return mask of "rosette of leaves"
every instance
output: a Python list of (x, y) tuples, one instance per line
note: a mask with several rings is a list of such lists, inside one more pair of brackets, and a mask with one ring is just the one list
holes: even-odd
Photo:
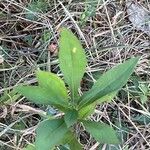
[[(61, 118), (50, 119), (46, 119), (39, 124), (36, 131), (35, 148), (37, 150), (48, 150), (55, 149), (55, 146), (68, 144), (71, 150), (81, 150), (84, 148), (82, 146), (76, 138), (75, 132), (73, 127), (78, 123), (82, 123), (85, 128), (98, 142), (103, 143), (114, 144), (118, 144), (119, 142), (114, 129), (108, 125), (100, 122), (96, 122), (88, 120), (87, 117), (89, 115), (93, 112), (94, 108), (97, 103), (101, 103), (109, 100), (113, 98), (118, 91), (125, 85), (129, 77), (132, 73), (137, 63), (139, 58), (133, 58), (128, 60), (123, 63), (118, 65), (105, 73), (99, 77), (97, 81), (89, 91), (84, 93), (81, 97), (78, 92), (78, 90), (80, 87), (80, 83), (84, 74), (87, 63), (86, 56), (80, 42), (74, 34), (69, 30), (63, 27), (60, 32), (59, 51), (59, 65), (62, 72), (64, 76), (65, 83), (64, 83), (62, 79), (56, 75), (52, 73), (43, 71), (36, 71), (36, 75), (38, 82), (38, 86), (20, 86), (16, 89), (19, 93), (23, 95), (32, 102), (39, 104), (47, 105), (51, 105), (65, 113)], [(70, 95), (69, 95), (65, 85), (68, 85)]]

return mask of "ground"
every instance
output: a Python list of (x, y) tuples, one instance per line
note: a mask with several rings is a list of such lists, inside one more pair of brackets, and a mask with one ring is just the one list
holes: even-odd
[[(1, 0), (0, 3), (0, 97), (0, 149), (17, 150), (22, 149), (25, 145), (34, 142), (35, 132), (38, 122), (42, 119), (39, 114), (45, 113), (51, 111), (50, 107), (46, 107), (33, 104), (23, 97), (13, 92), (13, 90), (17, 85), (22, 83), (27, 84), (37, 84), (34, 71), (38, 68), (56, 73), (62, 77), (58, 64), (58, 49), (59, 28), (66, 27), (72, 30), (72, 32), (78, 36), (85, 50), (88, 62), (87, 71), (82, 82), (82, 91), (89, 89), (98, 77), (107, 70), (131, 57), (140, 56), (138, 64), (128, 82), (111, 102), (102, 104), (97, 106), (94, 114), (90, 117), (92, 120), (105, 122), (111, 125), (116, 130), (122, 143), (118, 146), (109, 145), (98, 143), (87, 133), (82, 129), (77, 131), (79, 140), (83, 144), (85, 149), (90, 150), (100, 149), (105, 150), (149, 150), (150, 148), (150, 91), (150, 38), (148, 34), (136, 29), (130, 21), (127, 12), (126, 1), (108, 0), (97, 0), (90, 2), (90, 0), (64, 0), (60, 1), (54, 0), (38, 0), (33, 2), (33, 0)], [(141, 0), (133, 2), (138, 3), (148, 10), (150, 9), (150, 5), (148, 0)]]

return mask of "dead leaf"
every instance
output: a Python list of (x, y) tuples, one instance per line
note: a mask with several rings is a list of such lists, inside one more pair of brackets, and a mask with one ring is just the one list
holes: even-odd
[(0, 109), (0, 118), (6, 118), (7, 114), (8, 110), (7, 112), (7, 107), (5, 106), (1, 106)]
[(140, 30), (149, 35), (150, 35), (150, 14), (148, 10), (138, 3), (136, 2), (134, 2), (130, 0), (129, 2), (128, 0), (126, 4), (127, 8), (127, 12), (129, 16), (129, 20), (131, 21), (134, 27), (138, 30)]
[(58, 48), (57, 44), (53, 43), (52, 43), (48, 46), (48, 50), (52, 53), (57, 54), (58, 52)]

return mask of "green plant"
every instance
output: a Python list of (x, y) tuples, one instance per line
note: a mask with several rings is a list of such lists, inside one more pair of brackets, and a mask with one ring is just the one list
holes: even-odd
[(9, 91), (5, 91), (4, 93), (0, 98), (0, 107), (2, 105), (6, 105), (16, 101), (20, 96), (20, 94), (16, 94), (18, 93), (14, 90), (10, 91), (9, 93)]
[(141, 80), (138, 76), (131, 76), (131, 77), (130, 79), (132, 83), (129, 87), (128, 85), (128, 90), (129, 94), (133, 97), (137, 97), (144, 106), (147, 102), (148, 102), (150, 94), (150, 85), (149, 83), (144, 81), (145, 80)]
[(85, 7), (85, 11), (81, 14), (80, 23), (82, 26), (85, 25), (85, 24), (88, 20), (89, 18), (95, 16), (96, 12), (97, 4), (98, 4), (98, 0), (92, 1), (94, 0), (90, 1), (92, 0), (86, 0)]
[(29, 2), (29, 4), (25, 10), (26, 15), (25, 16), (27, 19), (32, 20), (33, 20), (33, 21), (38, 19), (38, 14), (41, 13), (45, 13), (47, 11), (48, 5), (47, 0), (32, 0), (30, 4)]
[(119, 65), (108, 71), (100, 77), (90, 90), (79, 97), (78, 90), (80, 86), (80, 82), (84, 74), (87, 63), (86, 57), (83, 48), (78, 40), (71, 31), (63, 27), (61, 30), (59, 58), (60, 68), (64, 76), (65, 81), (69, 88), (70, 92), (70, 96), (69, 97), (64, 81), (56, 75), (52, 73), (43, 71), (37, 71), (36, 74), (38, 80), (39, 86), (20, 86), (16, 89), (19, 93), (23, 95), (28, 99), (35, 103), (47, 105), (52, 105), (64, 113), (64, 115), (60, 118), (50, 119), (46, 119), (40, 123), (36, 131), (37, 136), (36, 137), (35, 144), (36, 150), (48, 150), (53, 149), (57, 145), (61, 145), (68, 144), (71, 150), (81, 150), (82, 146), (81, 145), (76, 138), (74, 128), (78, 123), (82, 123), (86, 130), (98, 141), (102, 143), (114, 144), (118, 144), (119, 142), (115, 132), (111, 127), (106, 124), (98, 122), (91, 121), (85, 118), (92, 113), (96, 104), (112, 99), (115, 95), (122, 87), (126, 83), (134, 68), (137, 63), (139, 58), (133, 58)]

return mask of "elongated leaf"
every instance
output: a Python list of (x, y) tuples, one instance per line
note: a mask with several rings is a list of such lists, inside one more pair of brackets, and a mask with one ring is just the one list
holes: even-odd
[(83, 119), (87, 117), (93, 113), (95, 109), (96, 103), (92, 103), (92, 104), (86, 106), (80, 109), (78, 115), (79, 113), (79, 119)]
[(70, 141), (69, 146), (70, 146), (70, 150), (83, 150), (82, 147), (82, 146), (78, 141), (76, 138), (74, 138)]
[(68, 144), (70, 148), (70, 150), (82, 150), (82, 146), (78, 141), (75, 135), (76, 134), (71, 131), (68, 131), (65, 135), (63, 140), (62, 141), (61, 145), (62, 144), (63, 145)]
[(80, 85), (80, 82), (84, 74), (86, 65), (87, 63), (85, 54), (80, 42), (79, 41), (70, 30), (63, 28), (61, 30), (60, 45), (59, 58), (60, 68), (64, 75), (64, 77), (71, 90), (71, 96), (74, 101), (77, 97), (78, 93), (78, 89)]
[(19, 86), (16, 88), (16, 92), (17, 91), (31, 101), (37, 104), (51, 104), (49, 100), (50, 98), (49, 93), (42, 88), (38, 86)]
[(70, 143), (71, 140), (75, 138), (75, 134), (69, 129), (68, 130), (61, 142), (61, 145), (65, 145), (69, 143)]
[(84, 126), (85, 126), (86, 130), (99, 142), (101, 143), (114, 144), (118, 144), (119, 142), (115, 132), (113, 129), (114, 128), (112, 128), (106, 124), (97, 122), (89, 121), (84, 121), (86, 120), (82, 121)]
[(82, 97), (79, 106), (82, 107), (92, 103), (97, 100), (107, 95), (117, 91), (119, 90), (124, 86), (132, 72), (137, 63), (139, 59), (140, 58), (133, 58), (129, 60), (128, 60), (122, 64), (119, 65), (110, 70), (103, 74), (93, 86), (91, 90), (90, 90), (85, 94)]
[(67, 102), (62, 99), (57, 99), (57, 96), (56, 96), (51, 92), (44, 88), (37, 86), (20, 86), (16, 88), (16, 92), (17, 91), (21, 94), (25, 96), (26, 98), (35, 103), (38, 104), (53, 105), (57, 107), (58, 105), (60, 109), (63, 110), (65, 110), (62, 108), (67, 107), (68, 103), (67, 105)]
[(68, 99), (67, 90), (66, 90), (64, 82), (56, 75), (52, 73), (43, 71), (37, 71), (36, 74), (38, 79), (39, 85), (40, 86), (21, 86), (16, 88), (16, 89), (19, 93), (23, 95), (33, 102), (35, 103), (42, 104), (47, 104), (56, 106), (59, 109), (63, 111), (65, 110), (63, 109), (68, 107)]
[(116, 94), (116, 90), (115, 92), (108, 94), (102, 97), (95, 102), (93, 102), (93, 103), (81, 108), (81, 110), (80, 108), (78, 115), (79, 113), (79, 119), (83, 119), (87, 117), (93, 113), (95, 109), (96, 104), (99, 104), (103, 102), (108, 102), (112, 100), (115, 96)]
[(68, 130), (63, 119), (55, 119), (53, 120), (47, 120), (40, 123), (36, 131), (37, 135), (35, 143), (36, 149), (37, 150), (50, 150), (54, 148), (54, 146), (59, 145), (64, 137), (64, 136), (67, 132)]
[(98, 105), (99, 104), (105, 102), (110, 102), (116, 95), (118, 91), (114, 91), (110, 93), (109, 93), (106, 95), (102, 97), (96, 101)]
[(66, 113), (64, 117), (65, 122), (68, 128), (73, 125), (73, 124), (77, 122), (78, 114), (79, 113), (75, 110), (70, 110), (67, 112)]
[(63, 80), (56, 75), (52, 73), (43, 71), (38, 71), (37, 70), (36, 75), (38, 79), (39, 86), (43, 88), (47, 89), (47, 91), (48, 91), (54, 96), (50, 96), (53, 97), (56, 101), (56, 99), (61, 101), (63, 99), (67, 101), (68, 100), (68, 96), (66, 88), (64, 83)]

